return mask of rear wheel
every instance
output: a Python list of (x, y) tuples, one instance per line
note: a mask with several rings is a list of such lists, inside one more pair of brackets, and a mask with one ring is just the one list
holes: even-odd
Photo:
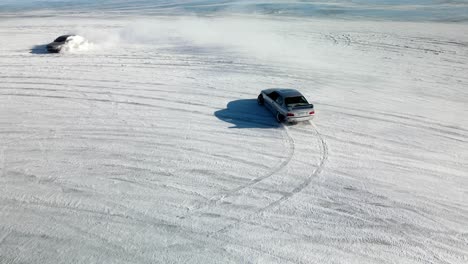
[(257, 98), (257, 103), (260, 105), (264, 105), (264, 99), (261, 93)]
[(286, 117), (279, 112), (277, 112), (276, 116), (276, 120), (280, 123), (284, 122), (285, 118)]

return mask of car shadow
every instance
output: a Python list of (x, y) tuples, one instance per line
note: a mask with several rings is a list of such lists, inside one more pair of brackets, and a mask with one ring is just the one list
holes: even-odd
[(235, 125), (229, 128), (262, 128), (267, 129), (276, 128), (280, 127), (280, 126), (272, 114), (263, 106), (258, 105), (256, 99), (242, 99), (240, 100), (235, 100), (228, 103), (226, 108), (221, 110), (216, 111), (214, 114), (217, 118), (224, 121)]
[(48, 45), (44, 44), (42, 45), (36, 45), (31, 48), (30, 53), (33, 54), (50, 54), (47, 50), (46, 46)]

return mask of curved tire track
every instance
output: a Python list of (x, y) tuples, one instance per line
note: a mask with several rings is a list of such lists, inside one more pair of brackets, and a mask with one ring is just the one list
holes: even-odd
[(289, 199), (294, 195), (300, 192), (308, 186), (309, 186), (313, 179), (319, 175), (323, 171), (325, 164), (328, 159), (328, 146), (322, 136), (318, 131), (316, 127), (312, 122), (310, 124), (314, 131), (318, 141), (321, 155), (319, 163), (317, 167), (302, 184), (298, 186), (289, 193), (288, 193), (279, 199), (258, 211), (261, 212), (273, 207)]
[[(288, 132), (286, 127), (283, 124), (281, 127), (285, 130), (286, 138), (282, 140), (288, 143), (288, 154), (286, 158), (275, 168), (267, 173), (235, 188), (223, 194), (212, 197), (206, 203), (201, 206), (194, 209), (190, 214), (191, 215), (195, 214), (208, 207), (213, 206), (217, 204), (222, 200), (229, 197), (233, 196), (243, 190), (253, 186), (275, 175), (286, 167), (291, 161), (294, 155), (295, 151), (295, 144), (293, 139)], [(236, 118), (241, 120), (250, 122), (253, 120), (246, 118), (244, 119), (240, 118)]]
[[(309, 122), (311, 128), (312, 127), (317, 140), (319, 144), (320, 152), (320, 160), (317, 166), (307, 178), (299, 185), (291, 191), (283, 195), (278, 199), (274, 201), (266, 206), (245, 217), (239, 219), (235, 222), (224, 227), (210, 234), (210, 236), (214, 236), (220, 233), (224, 233), (229, 230), (241, 223), (245, 220), (253, 216), (265, 211), (278, 205), (288, 200), (301, 191), (308, 187), (314, 178), (318, 177), (323, 170), (328, 159), (329, 152), (327, 144), (323, 137), (319, 132), (316, 126), (311, 122)], [(288, 134), (288, 136), (292, 138), (288, 132), (289, 128), (285, 127)]]

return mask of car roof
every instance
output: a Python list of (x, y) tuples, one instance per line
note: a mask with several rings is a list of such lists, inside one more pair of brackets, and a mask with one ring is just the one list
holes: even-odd
[(275, 91), (283, 97), (289, 97), (302, 96), (302, 94), (298, 91), (296, 89), (286, 88), (271, 88), (273, 89), (268, 89), (263, 91), (263, 92), (268, 93), (274, 92)]
[(58, 37), (53, 41), (55, 41), (61, 38), (68, 39), (70, 37), (75, 36), (77, 36), (73, 34), (69, 34), (67, 35), (62, 35)]
[(73, 34), (69, 34), (67, 35), (63, 35), (58, 37), (58, 38), (62, 37), (66, 37), (67, 38), (72, 36), (76, 36)]

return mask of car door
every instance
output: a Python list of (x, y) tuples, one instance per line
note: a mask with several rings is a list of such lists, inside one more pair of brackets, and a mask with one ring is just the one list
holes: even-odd
[(276, 111), (274, 106), (275, 102), (279, 95), (277, 92), (273, 92), (264, 97), (265, 101), (265, 105), (268, 109), (272, 111)]
[(279, 95), (276, 99), (273, 104), (274, 108), (275, 113), (276, 112), (280, 112), (280, 113), (284, 114), (285, 111), (284, 111), (283, 107), (284, 103), (284, 99), (283, 97)]

